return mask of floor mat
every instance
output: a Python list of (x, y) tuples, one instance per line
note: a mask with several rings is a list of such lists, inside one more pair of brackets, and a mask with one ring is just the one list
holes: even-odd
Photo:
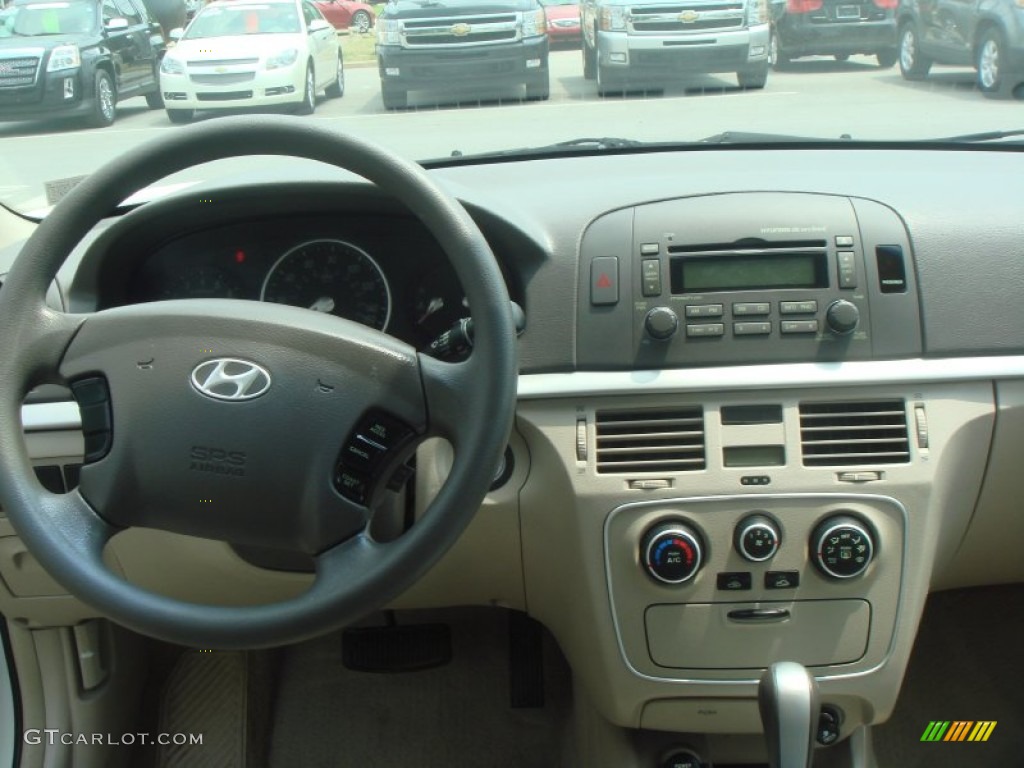
[[(940, 592), (930, 597), (894, 716), (887, 724), (873, 728), (875, 750), (880, 768), (1017, 768), (1024, 765), (1024, 585)], [(931, 721), (997, 721), (987, 742), (921, 742), (926, 729)]]
[(270, 768), (366, 768), (408, 766), (419, 768), (452, 768), (456, 766), (486, 766), (490, 768), (550, 768), (561, 764), (561, 746), (571, 698), (568, 668), (548, 636), (545, 660), (545, 707), (518, 709), (510, 707), (508, 645), (508, 612), (498, 609), (464, 609), (449, 611), (399, 613), (399, 623), (418, 620), (450, 624), (454, 659), (445, 667), (405, 673), (373, 673), (352, 671), (343, 667), (340, 634), (334, 634), (289, 648), (285, 657), (275, 705)]

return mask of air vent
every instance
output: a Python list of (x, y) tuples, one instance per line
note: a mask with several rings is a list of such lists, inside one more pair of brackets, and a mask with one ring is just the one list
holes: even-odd
[(910, 459), (905, 405), (902, 400), (830, 403), (800, 403), (800, 414), (802, 452), (804, 466), (835, 466), (907, 463)]
[(597, 471), (603, 473), (647, 472), (672, 472), (700, 470), (705, 468), (704, 427), (703, 410), (699, 407), (611, 411), (598, 411), (596, 417), (597, 449), (596, 453)]

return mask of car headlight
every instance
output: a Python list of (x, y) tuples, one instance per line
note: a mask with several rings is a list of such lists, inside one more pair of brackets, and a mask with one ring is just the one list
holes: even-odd
[(601, 9), (599, 25), (602, 31), (618, 31), (625, 30), (626, 26), (626, 13), (624, 7), (614, 6), (606, 6)]
[(77, 68), (81, 66), (81, 59), (79, 47), (75, 45), (62, 45), (54, 48), (51, 54), (47, 68), (48, 72)]
[(161, 73), (172, 75), (185, 75), (185, 67), (183, 62), (174, 58), (165, 55), (162, 60), (160, 68)]
[(546, 17), (543, 9), (536, 9), (538, 10), (522, 13), (522, 36), (525, 38), (534, 37), (546, 34)]
[(268, 57), (265, 64), (265, 69), (270, 70), (290, 66), (296, 62), (298, 55), (298, 49), (288, 49), (272, 56)]
[(769, 13), (767, 0), (748, 0), (747, 11), (749, 25), (765, 24), (769, 22)]
[(381, 45), (401, 45), (400, 37), (402, 29), (402, 22), (397, 20), (379, 19), (376, 25), (377, 37), (377, 43)]

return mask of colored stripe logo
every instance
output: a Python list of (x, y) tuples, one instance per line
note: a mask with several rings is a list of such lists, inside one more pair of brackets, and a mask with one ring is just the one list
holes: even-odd
[(926, 742), (962, 742), (966, 741), (977, 742), (988, 741), (998, 721), (930, 721), (919, 741)]

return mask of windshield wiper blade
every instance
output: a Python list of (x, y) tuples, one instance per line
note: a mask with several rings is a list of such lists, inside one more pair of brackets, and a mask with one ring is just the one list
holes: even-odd
[(459, 150), (454, 150), (449, 157), (425, 161), (423, 165), (432, 166), (485, 159), (516, 157), (543, 156), (564, 153), (585, 153), (597, 151), (632, 148), (649, 145), (649, 143), (631, 139), (611, 137), (597, 138), (588, 138), (584, 137), (541, 146), (499, 150), (465, 155)]
[(762, 144), (785, 143), (809, 143), (818, 142), (849, 141), (853, 138), (848, 134), (840, 135), (838, 139), (781, 134), (735, 131), (727, 131), (701, 139), (698, 144)]
[(1013, 130), (981, 132), (928, 140), (934, 142), (981, 143), (1000, 140), (1008, 138), (1019, 137), (1024, 136), (1024, 129), (1011, 129)]

